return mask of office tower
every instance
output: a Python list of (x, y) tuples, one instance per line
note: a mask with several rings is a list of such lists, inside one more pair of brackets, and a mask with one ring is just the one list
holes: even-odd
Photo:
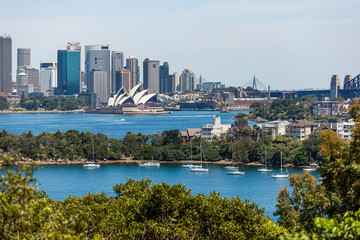
[(131, 73), (129, 69), (123, 69), (119, 72), (121, 72), (121, 87), (125, 87), (123, 88), (125, 89), (128, 94), (132, 88), (131, 86), (132, 84)]
[(26, 74), (28, 75), (28, 84), (31, 84), (33, 87), (33, 92), (40, 92), (40, 75), (39, 70), (31, 67), (25, 67), (24, 69)]
[(103, 71), (99, 69), (93, 69), (90, 73), (88, 83), (88, 91), (91, 93), (95, 93), (96, 95), (96, 106), (105, 105), (106, 105), (109, 97), (109, 85), (107, 81), (108, 77), (106, 71)]
[(71, 51), (80, 51), (81, 53), (81, 47), (80, 42), (68, 42), (67, 45), (66, 50)]
[(12, 91), (12, 41), (11, 36), (0, 36), (0, 92), (7, 93), (11, 93)]
[(159, 84), (159, 92), (161, 93), (172, 92), (172, 75), (169, 75), (169, 66), (168, 62), (164, 62), (164, 63), (159, 69), (159, 79), (160, 77)]
[(172, 75), (172, 90), (173, 92), (180, 91), (179, 84), (179, 74), (176, 72), (175, 71)]
[(333, 75), (331, 79), (330, 90), (330, 98), (334, 98), (338, 97), (338, 91), (340, 88), (340, 77), (337, 75)]
[(80, 77), (81, 67), (80, 63), (81, 57), (81, 53), (79, 44), (75, 43), (69, 42), (67, 46), (67, 50), (58, 50), (57, 57), (58, 66), (57, 67), (57, 77), (58, 95), (69, 95), (78, 94), (80, 91)]
[(146, 58), (143, 63), (143, 83), (144, 89), (148, 89), (150, 94), (151, 93), (159, 93), (159, 67), (159, 60), (154, 59), (150, 58)]
[(180, 76), (180, 80), (179, 78), (180, 84), (180, 91), (184, 93), (185, 92), (193, 92), (196, 87), (196, 77), (194, 73), (191, 68), (185, 68)]
[(25, 70), (21, 68), (21, 69), (18, 70), (17, 79), (16, 78), (17, 86), (17, 95), (22, 96), (20, 95), (28, 96), (29, 93), (35, 91), (33, 90), (33, 86), (32, 84), (28, 84), (28, 76), (25, 72)]
[(25, 67), (27, 67), (31, 66), (31, 49), (29, 48), (18, 48), (17, 51), (17, 69)]
[(112, 73), (111, 84), (111, 88), (113, 93), (117, 93), (117, 92), (121, 87), (121, 79), (116, 78), (118, 77), (121, 77), (121, 70), (123, 69), (124, 61), (123, 56), (123, 52), (121, 51), (112, 51), (112, 57), (111, 55), (112, 60), (111, 64), (112, 68), (111, 69)]
[[(111, 88), (110, 81), (111, 76), (110, 69), (110, 54), (109, 45), (91, 45), (89, 46), (85, 46), (85, 84), (86, 84), (88, 88), (88, 92), (91, 92), (89, 85), (90, 76), (91, 76), (93, 71), (99, 71), (106, 72), (106, 79), (103, 79), (103, 74), (102, 75), (97, 78), (101, 80), (101, 81), (105, 81), (107, 92), (106, 96), (103, 96), (102, 92), (101, 94), (101, 98), (106, 97), (106, 99), (108, 99), (110, 95), (110, 86)], [(99, 95), (101, 93), (95, 92), (93, 92)], [(94, 88), (94, 90), (101, 89), (99, 88)], [(99, 76), (99, 73), (95, 74)], [(97, 99), (99, 99), (98, 96)]]
[(130, 89), (131, 89), (135, 86), (140, 82), (139, 76), (139, 72), (138, 59), (134, 56), (129, 56), (126, 60), (126, 69), (130, 70), (131, 82), (131, 84)]
[(41, 61), (40, 66), (40, 91), (45, 93), (46, 92), (51, 88), (56, 88), (57, 86), (57, 66), (55, 62), (56, 61), (52, 61), (44, 60), (46, 61)]

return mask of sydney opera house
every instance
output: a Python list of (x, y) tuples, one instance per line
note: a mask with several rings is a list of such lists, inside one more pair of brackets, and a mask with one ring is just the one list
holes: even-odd
[(172, 112), (164, 111), (160, 104), (157, 103), (157, 94), (151, 93), (147, 90), (142, 90), (142, 82), (131, 89), (129, 93), (122, 87), (114, 96), (109, 98), (108, 102), (107, 107), (98, 108), (92, 109), (87, 110), (88, 113), (117, 114), (133, 115), (138, 114), (167, 114)]
[(110, 97), (108, 101), (108, 107), (112, 107), (123, 106), (126, 104), (129, 105), (134, 105), (139, 106), (139, 105), (148, 103), (152, 102), (156, 102), (156, 100), (157, 94), (154, 93), (150, 94), (148, 90), (141, 90), (142, 84), (142, 82), (131, 89), (129, 93), (127, 93), (125, 89), (122, 87), (117, 93), (114, 97)]

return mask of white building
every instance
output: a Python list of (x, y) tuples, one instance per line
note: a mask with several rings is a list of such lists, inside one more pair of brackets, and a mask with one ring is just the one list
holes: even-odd
[(304, 120), (297, 120), (294, 122), (286, 126), (286, 133), (285, 135), (286, 137), (298, 140), (304, 140), (308, 138), (314, 131), (317, 126), (318, 125), (307, 120), (303, 119)]
[(347, 140), (352, 140), (352, 136), (351, 136), (354, 131), (355, 125), (356, 123), (352, 120), (347, 121), (349, 122), (338, 122), (337, 125), (337, 135)]
[(262, 124), (257, 125), (262, 128), (262, 136), (267, 135), (274, 139), (280, 136), (285, 136), (286, 132), (286, 126), (290, 124), (290, 122), (286, 121), (277, 120), (270, 123)]
[(57, 67), (55, 61), (51, 61), (45, 60), (46, 61), (41, 61), (40, 66), (40, 91), (45, 93), (51, 88), (56, 88), (57, 86)]
[(201, 131), (201, 138), (206, 140), (210, 142), (212, 141), (214, 136), (219, 136), (224, 133), (227, 133), (231, 127), (231, 124), (221, 124), (221, 120), (219, 115), (219, 117), (216, 117), (214, 114), (213, 119), (213, 124), (207, 124), (202, 126)]

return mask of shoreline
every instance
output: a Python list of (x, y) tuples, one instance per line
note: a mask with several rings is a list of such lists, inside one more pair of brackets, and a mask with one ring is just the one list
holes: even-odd
[[(78, 160), (74, 161), (64, 160), (54, 160), (38, 161), (22, 160), (20, 161), (15, 161), (12, 165), (16, 166), (27, 165), (31, 165), (33, 164), (37, 166), (50, 165), (60, 165), (64, 166), (69, 165), (81, 165), (86, 164), (93, 163), (93, 160)], [(148, 160), (139, 160), (123, 159), (118, 160), (101, 160), (95, 161), (95, 163), (102, 165), (121, 164), (127, 165), (143, 163)], [(239, 166), (243, 165), (248, 166), (264, 166), (264, 164), (258, 162), (244, 163), (244, 164), (223, 160), (213, 162), (206, 162), (206, 164), (211, 165), (230, 165)], [(190, 161), (192, 160), (187, 160), (165, 161), (161, 161), (155, 160), (152, 162), (163, 164), (173, 164), (196, 163), (201, 163), (197, 160)], [(291, 164), (288, 164), (284, 167), (295, 168), (305, 168), (309, 166), (295, 166)], [(0, 162), (0, 167), (3, 166)], [(316, 167), (320, 169), (322, 167)]]

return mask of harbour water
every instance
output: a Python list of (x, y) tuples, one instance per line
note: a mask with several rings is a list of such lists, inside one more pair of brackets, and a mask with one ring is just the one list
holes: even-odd
[[(165, 182), (171, 184), (184, 183), (187, 188), (191, 188), (194, 194), (201, 193), (208, 194), (212, 191), (220, 192), (222, 197), (231, 198), (237, 196), (257, 203), (264, 208), (267, 215), (273, 218), (277, 194), (283, 186), (289, 186), (289, 179), (271, 179), (271, 172), (263, 173), (256, 171), (257, 167), (245, 166), (246, 175), (227, 175), (227, 171), (223, 166), (211, 165), (209, 173), (194, 173), (176, 164), (162, 164), (161, 167), (149, 168), (143, 168), (136, 165), (104, 165), (97, 169), (92, 170), (86, 169), (79, 165), (53, 166), (54, 165), (43, 166), (34, 174), (40, 184), (39, 189), (44, 190), (53, 198), (58, 200), (65, 199), (68, 195), (81, 196), (89, 192), (94, 193), (103, 191), (109, 195), (113, 195), (112, 186), (119, 183), (125, 183), (127, 178), (140, 179), (148, 177), (155, 183)], [(214, 111), (180, 111), (167, 115), (158, 115), (136, 116), (84, 114), (58, 114), (54, 113), (20, 114), (0, 114), (0, 130), (4, 129), (15, 134), (31, 131), (36, 135), (42, 132), (50, 132), (54, 133), (58, 130), (65, 131), (72, 129), (97, 133), (102, 133), (115, 138), (122, 138), (129, 132), (149, 134), (160, 133), (164, 130), (194, 128), (198, 128), (205, 124), (212, 123), (212, 115), (221, 116), (221, 123), (234, 123), (233, 117), (238, 112), (221, 113)], [(301, 173), (303, 169), (292, 169), (290, 173)], [(311, 173), (318, 177), (320, 172)], [(249, 125), (255, 124), (250, 121)]]
[[(68, 195), (77, 196), (82, 196), (88, 192), (93, 193), (105, 192), (108, 195), (114, 195), (112, 188), (115, 184), (124, 183), (130, 178), (139, 180), (148, 177), (155, 183), (165, 182), (171, 184), (183, 183), (187, 188), (191, 188), (193, 194), (203, 193), (207, 195), (212, 191), (220, 192), (221, 197), (231, 198), (238, 195), (242, 199), (248, 199), (259, 204), (260, 206), (265, 208), (265, 214), (274, 219), (273, 213), (275, 210), (276, 198), (280, 189), (284, 186), (289, 187), (289, 182), (287, 178), (271, 178), (272, 172), (258, 172), (256, 166), (244, 166), (245, 175), (227, 175), (228, 170), (220, 165), (209, 165), (209, 172), (205, 173), (200, 173), (190, 172), (188, 168), (183, 168), (178, 164), (163, 164), (159, 167), (140, 167), (137, 165), (133, 164), (131, 165), (103, 165), (99, 168), (95, 169), (87, 169), (80, 165), (69, 165), (65, 166), (51, 165), (47, 165), (43, 166), (34, 174), (40, 184), (39, 189), (46, 191), (50, 197), (59, 200), (65, 199)], [(290, 174), (299, 174), (304, 171), (298, 168), (290, 169)], [(311, 173), (318, 178), (319, 176), (319, 170)]]
[[(49, 132), (54, 133), (59, 130), (64, 132), (68, 130), (88, 131), (96, 133), (102, 133), (115, 138), (121, 138), (125, 136), (127, 132), (150, 134), (159, 133), (164, 130), (195, 128), (199, 128), (205, 124), (212, 123), (212, 115), (221, 116), (221, 123), (234, 123), (233, 117), (237, 112), (233, 111), (228, 113), (220, 113), (217, 111), (176, 111), (171, 114), (157, 115), (125, 115), (103, 114), (85, 114), (81, 113), (77, 114), (51, 113), (33, 113), (0, 114), (0, 130), (4, 129), (11, 133), (18, 134), (25, 132), (31, 131), (36, 135), (43, 132)], [(250, 121), (250, 126), (254, 123)]]

